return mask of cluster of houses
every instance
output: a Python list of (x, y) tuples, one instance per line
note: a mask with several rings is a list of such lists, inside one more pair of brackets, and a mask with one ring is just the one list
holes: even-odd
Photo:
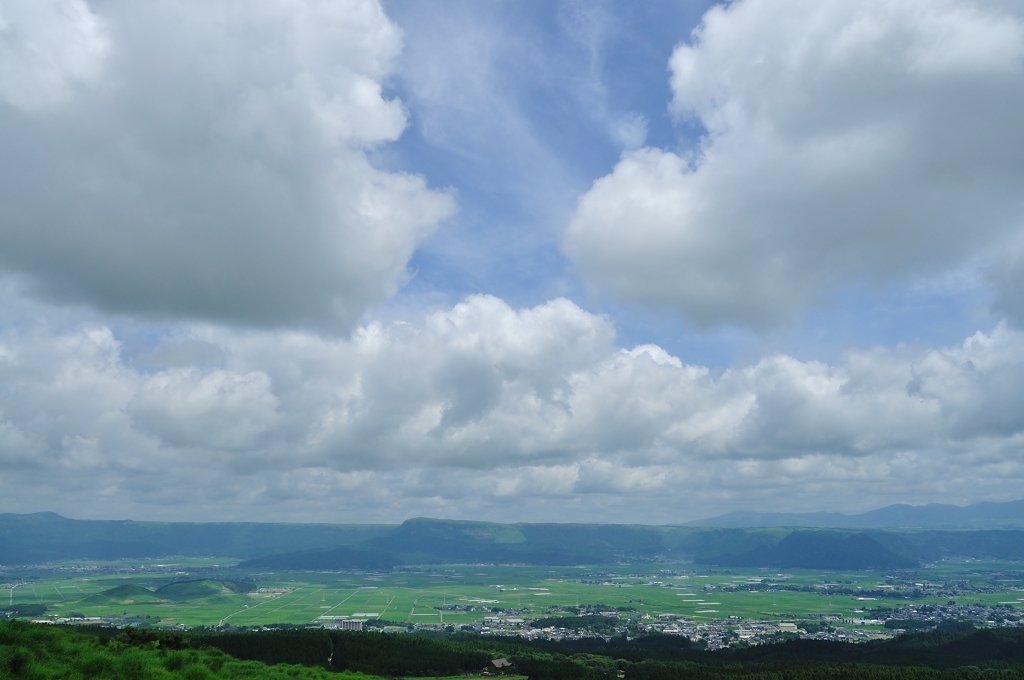
[[(810, 632), (796, 622), (741, 619), (734, 617), (699, 622), (674, 614), (661, 614), (656, 617), (639, 617), (623, 621), (614, 630), (616, 635), (632, 636), (648, 634), (678, 635), (713, 650), (735, 645), (761, 645), (796, 638), (857, 642), (891, 637), (901, 631), (879, 629), (885, 621), (867, 619), (857, 620), (834, 617), (834, 621), (823, 622)], [(583, 628), (549, 626), (541, 628), (535, 627), (527, 620), (512, 617), (490, 616), (480, 623), (461, 626), (462, 630), (478, 632), (483, 635), (506, 636), (529, 640), (570, 641), (591, 638), (612, 639), (608, 631), (599, 632)], [(417, 624), (418, 629), (441, 627), (436, 624)], [(602, 612), (613, 617), (615, 612)]]

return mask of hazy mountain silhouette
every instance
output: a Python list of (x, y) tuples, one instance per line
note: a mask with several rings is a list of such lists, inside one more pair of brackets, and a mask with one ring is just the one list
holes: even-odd
[[(66, 519), (53, 513), (0, 514), (0, 564), (14, 565), (56, 560), (202, 556), (242, 559), (241, 568), (300, 570), (381, 569), (410, 564), (466, 563), (571, 565), (668, 560), (724, 565), (843, 569), (904, 567), (954, 556), (1024, 560), (1024, 530), (1010, 528), (1024, 508), (1024, 500), (1011, 503), (987, 503), (961, 508), (954, 506), (892, 506), (860, 515), (817, 513), (802, 515), (735, 513), (691, 526), (580, 524), (508, 524), (415, 518), (398, 525), (266, 524), (250, 523), (171, 523)], [(714, 521), (742, 526), (716, 526)], [(980, 529), (994, 524), (1004, 529)], [(832, 526), (812, 528), (813, 522)]]
[(763, 513), (752, 511), (736, 511), (715, 517), (689, 522), (684, 526), (705, 527), (751, 528), (774, 527), (801, 527), (867, 529), (995, 529), (1024, 528), (1024, 499), (1006, 502), (983, 502), (963, 507), (949, 504), (930, 504), (922, 506), (896, 504), (859, 514), (848, 515), (840, 513), (819, 512), (805, 513)]

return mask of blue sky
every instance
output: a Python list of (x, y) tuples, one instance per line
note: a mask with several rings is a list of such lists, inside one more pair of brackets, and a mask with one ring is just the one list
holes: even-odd
[[(741, 327), (694, 328), (684, 317), (663, 309), (623, 304), (587, 290), (562, 249), (561, 235), (580, 195), (612, 168), (629, 145), (615, 135), (615, 123), (633, 116), (642, 121), (642, 145), (685, 151), (697, 148), (705, 131), (698, 122), (674, 120), (669, 110), (668, 60), (677, 44), (687, 41), (710, 3), (661, 3), (640, 8), (613, 3), (451, 3), (442, 13), (427, 3), (391, 2), (384, 7), (407, 33), (403, 62), (390, 90), (410, 108), (410, 128), (387, 152), (393, 166), (422, 173), (437, 186), (457, 188), (460, 213), (423, 244), (409, 263), (416, 276), (391, 302), (393, 306), (418, 308), (424, 298), (450, 303), (472, 293), (491, 293), (517, 306), (532, 306), (558, 295), (583, 302), (591, 310), (612, 315), (624, 345), (654, 342), (691, 361), (722, 368), (765, 351), (786, 351), (806, 359), (834, 360), (848, 348), (903, 343), (949, 344), (980, 328), (990, 330), (999, 320), (987, 310), (992, 296), (977, 282), (936, 283), (914, 281), (875, 287), (867, 280), (835, 294), (792, 324), (763, 335)], [(448, 108), (420, 92), (437, 86), (416, 80), (428, 63), (436, 79), (460, 90), (468, 65), (445, 54), (445, 44), (469, 33), (490, 37), (476, 75), (485, 86), (466, 90), (458, 105)], [(510, 127), (490, 113), (497, 110), (517, 121)]]
[[(528, 305), (561, 294), (577, 297), (585, 294), (561, 248), (561, 234), (580, 194), (615, 164), (625, 145), (612, 128), (623, 119), (638, 117), (646, 134), (631, 141), (683, 145), (695, 143), (694, 131), (674, 125), (668, 111), (667, 59), (677, 41), (699, 21), (700, 12), (688, 7), (666, 5), (657, 11), (645, 10), (638, 16), (609, 4), (505, 3), (454, 3), (444, 12), (419, 3), (396, 3), (386, 7), (400, 23), (419, 29), (406, 32), (406, 47), (393, 90), (410, 109), (410, 129), (392, 148), (397, 165), (428, 175), (436, 185), (457, 187), (461, 212), (449, 229), (442, 229), (420, 249), (412, 262), (425, 289), (448, 291), (455, 297), (484, 290)], [(473, 65), (445, 50), (462, 35), (484, 35), (483, 44), (473, 44)]]
[(1024, 134), (1024, 16), (1014, 4), (988, 0), (886, 1), (737, 0), (731, 3), (276, 1), (245, 7), (228, 2), (2, 1), (0, 5), (0, 493), (0, 511), (54, 510), (78, 517), (390, 522), (419, 515), (474, 519), (677, 522), (735, 509), (860, 511), (895, 502), (969, 502), (1017, 499), (1024, 474)]

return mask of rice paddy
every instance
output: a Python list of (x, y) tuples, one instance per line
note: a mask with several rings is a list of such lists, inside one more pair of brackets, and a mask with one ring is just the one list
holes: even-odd
[[(140, 560), (53, 566), (31, 573), (6, 574), (4, 605), (39, 604), (47, 606), (47, 615), (143, 620), (161, 626), (252, 626), (333, 622), (334, 618), (382, 619), (402, 624), (474, 624), (499, 612), (506, 616), (537, 617), (582, 605), (627, 616), (673, 614), (700, 621), (736, 617), (747, 619), (783, 619), (836, 615), (856, 619), (872, 608), (909, 604), (945, 604), (949, 595), (938, 594), (951, 583), (958, 584), (957, 603), (1024, 606), (1024, 585), (1019, 564), (967, 562), (943, 563), (933, 568), (900, 573), (868, 572), (781, 571), (761, 569), (706, 569), (690, 564), (649, 566), (617, 565), (586, 567), (463, 565), (424, 566), (383, 573), (244, 572), (221, 560), (182, 560), (177, 563)], [(883, 594), (899, 591), (901, 598)]]

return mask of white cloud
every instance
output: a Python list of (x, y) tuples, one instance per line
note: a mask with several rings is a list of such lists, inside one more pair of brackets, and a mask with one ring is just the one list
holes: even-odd
[(102, 309), (145, 316), (202, 319), (261, 327), (298, 326), (326, 329), (350, 329), (368, 306), (386, 300), (407, 277), (406, 265), (418, 244), (455, 208), (451, 195), (429, 190), (422, 177), (374, 168), (366, 154), (401, 135), (407, 117), (401, 102), (386, 97), (382, 89), (402, 48), (402, 35), (374, 0), (335, 2), (280, 0), (253, 5), (225, 0), (206, 2), (175, 0), (139, 3), (116, 0), (89, 6), (79, 1), (4, 3), (0, 31), (0, 267), (22, 275), (36, 293), (55, 300), (87, 303)]
[(169, 370), (150, 377), (140, 384), (137, 392), (125, 409), (135, 425), (144, 432), (173, 447), (203, 446), (214, 449), (250, 449), (258, 445), (260, 436), (274, 426), (278, 401), (271, 391), (271, 382), (266, 374), (256, 371), (240, 375), (216, 369), (202, 376), (198, 370)]
[[(1017, 496), (1024, 473), (1024, 335), (1004, 325), (948, 348), (879, 348), (852, 352), (834, 365), (777, 355), (715, 375), (705, 367), (687, 364), (656, 345), (617, 348), (611, 322), (562, 299), (519, 311), (492, 297), (474, 296), (417, 324), (369, 324), (345, 340), (294, 331), (259, 332), (200, 326), (176, 331), (170, 344), (185, 351), (150, 352), (141, 369), (111, 332), (100, 324), (4, 331), (0, 335), (0, 454), (5, 465), (0, 487), (8, 510), (52, 509), (105, 516), (390, 521), (419, 514), (498, 519), (558, 519), (675, 522), (738, 506), (784, 509), (863, 509), (890, 502), (1008, 498)], [(197, 347), (202, 363), (181, 365)]]
[[(698, 122), (707, 132), (699, 147), (688, 155), (649, 147), (628, 153), (582, 197), (566, 235), (566, 248), (585, 278), (597, 288), (629, 301), (672, 307), (697, 323), (769, 326), (792, 319), (842, 286), (865, 283), (877, 284), (938, 275), (1003, 250), (1024, 229), (1024, 136), (1017, 121), (1024, 115), (1024, 17), (1015, 3), (934, 0), (846, 2), (742, 0), (709, 9), (689, 44), (678, 45), (670, 61), (674, 115)], [(1019, 289), (1006, 275), (994, 278), (1008, 309), (1019, 307)]]
[(8, 0), (0, 9), (0, 98), (21, 109), (30, 111), (64, 103), (74, 95), (76, 86), (86, 85), (100, 74), (103, 63), (110, 46), (104, 24), (82, 0)]

